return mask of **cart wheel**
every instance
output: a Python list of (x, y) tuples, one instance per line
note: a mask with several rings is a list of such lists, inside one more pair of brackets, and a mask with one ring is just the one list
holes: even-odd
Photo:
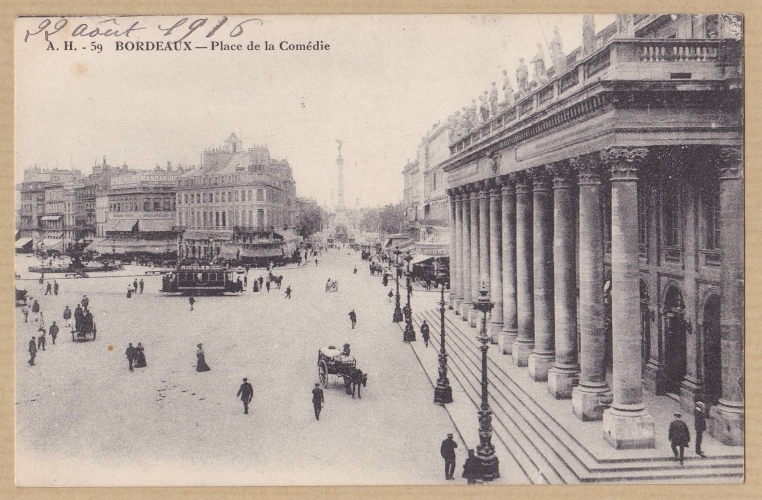
[(327, 387), (327, 369), (326, 365), (323, 361), (319, 366), (319, 378), (320, 382), (324, 388)]

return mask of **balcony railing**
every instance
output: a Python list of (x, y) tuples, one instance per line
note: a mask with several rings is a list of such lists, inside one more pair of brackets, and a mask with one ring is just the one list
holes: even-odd
[[(741, 42), (728, 39), (657, 39), (635, 38), (627, 39), (612, 37), (603, 46), (587, 57), (573, 62), (563, 73), (556, 75), (553, 67), (548, 72), (551, 81), (535, 87), (526, 95), (515, 94), (519, 97), (510, 108), (505, 102), (500, 105), (502, 110), (486, 122), (470, 130), (450, 145), (451, 158), (474, 149), (480, 144), (498, 135), (503, 136), (517, 130), (535, 115), (587, 86), (600, 81), (630, 80), (645, 81), (696, 80), (721, 80), (739, 76), (742, 57)], [(556, 124), (579, 115), (579, 109), (564, 110)], [(572, 106), (591, 108), (585, 101)]]

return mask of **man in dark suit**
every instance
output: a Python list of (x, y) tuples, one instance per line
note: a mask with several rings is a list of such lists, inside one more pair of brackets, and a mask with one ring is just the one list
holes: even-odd
[[(671, 422), (668, 433), (668, 436), (675, 459), (679, 459), (681, 465), (683, 465), (684, 453), (684, 448), (690, 444), (690, 433), (687, 424), (681, 420), (681, 412), (674, 412), (675, 419)], [(679, 449), (679, 456), (678, 453), (678, 447)]]
[(456, 462), (455, 448), (459, 447), (453, 439), (453, 433), (447, 433), (447, 439), (442, 442), (440, 452), (445, 462), (445, 474), (446, 480), (454, 480), (453, 476)]
[(129, 363), (129, 369), (130, 371), (134, 371), (133, 366), (136, 356), (136, 351), (132, 344), (133, 343), (129, 343), (128, 348), (127, 348), (125, 353)]
[(27, 362), (31, 365), (33, 365), (36, 363), (34, 361), (36, 356), (37, 350), (37, 346), (35, 337), (32, 337), (29, 343), (29, 347), (28, 349), (30, 356), (30, 360)]
[(696, 454), (702, 457), (707, 456), (702, 452), (701, 448), (703, 433), (706, 429), (706, 405), (701, 401), (697, 401), (694, 410), (694, 426), (696, 434), (695, 449)]
[(243, 403), (244, 407), (244, 414), (248, 414), (248, 408), (249, 404), (253, 398), (253, 388), (251, 384), (247, 382), (247, 378), (243, 378), (243, 382), (241, 385), (237, 394), (237, 397), (240, 397)]
[(319, 416), (324, 402), (324, 394), (322, 390), (319, 386), (319, 383), (315, 383), (315, 387), (312, 391), (313, 396), (312, 401), (314, 409), (316, 419), (319, 420)]

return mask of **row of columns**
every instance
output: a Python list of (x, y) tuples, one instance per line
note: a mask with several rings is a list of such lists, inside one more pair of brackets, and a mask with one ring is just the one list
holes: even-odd
[[(557, 398), (571, 398), (574, 413), (582, 420), (603, 420), (604, 438), (617, 448), (654, 446), (654, 423), (643, 402), (641, 376), (640, 343), (637, 174), (648, 152), (645, 148), (609, 148), (601, 152), (482, 181), (450, 190), (451, 202), (451, 307), (475, 327), (473, 304), (481, 287), (489, 287), (494, 305), (489, 330), (517, 366), (526, 366), (533, 381), (547, 381), (550, 393)], [(611, 389), (606, 382), (604, 307), (602, 176), (604, 166), (611, 174), (613, 381)], [(723, 265), (734, 268), (723, 275), (723, 305), (729, 293), (738, 302), (738, 292), (726, 292), (725, 280), (736, 282), (743, 277), (743, 216), (739, 227), (723, 240)], [(723, 365), (737, 358), (742, 366), (743, 313), (723, 306)], [(738, 425), (739, 397), (733, 395), (724, 408), (737, 427), (743, 424), (743, 408)], [(726, 263), (726, 246), (741, 249)], [(739, 202), (725, 201), (721, 209), (732, 208), (737, 211)], [(726, 236), (726, 226), (737, 226), (723, 219), (722, 236)], [(575, 180), (579, 189), (575, 204)]]

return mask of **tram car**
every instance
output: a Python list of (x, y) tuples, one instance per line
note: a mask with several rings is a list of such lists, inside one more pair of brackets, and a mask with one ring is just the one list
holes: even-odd
[(243, 286), (237, 271), (216, 265), (186, 265), (178, 267), (175, 271), (163, 276), (161, 292), (166, 293), (177, 293), (185, 295), (221, 295), (227, 293), (239, 293), (243, 291)]

